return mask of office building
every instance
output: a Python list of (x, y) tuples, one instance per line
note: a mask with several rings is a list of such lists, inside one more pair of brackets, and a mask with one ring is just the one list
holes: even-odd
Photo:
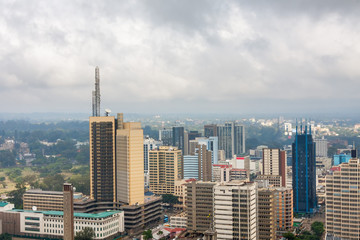
[(213, 211), (213, 202), (214, 204), (213, 189), (215, 183), (198, 181), (198, 182), (193, 181), (193, 182), (186, 184), (186, 206), (187, 220), (188, 232), (195, 234), (203, 234), (207, 230), (212, 227), (214, 214)]
[(165, 146), (171, 146), (173, 141), (173, 133), (172, 129), (160, 129), (159, 132), (159, 141), (162, 141), (162, 144)]
[(137, 204), (144, 204), (144, 176), (143, 135), (143, 131), (139, 122), (123, 122), (122, 114), (118, 114), (118, 118), (116, 134), (116, 170), (117, 192), (117, 201), (130, 205)]
[(157, 141), (154, 139), (147, 137), (145, 137), (144, 140), (144, 174), (148, 174), (149, 155), (149, 151), (155, 149), (160, 146), (162, 145), (162, 143), (161, 141)]
[(264, 148), (263, 151), (262, 176), (263, 174), (265, 178), (274, 179), (278, 179), (280, 180), (280, 184), (276, 184), (275, 187), (286, 187), (287, 166), (286, 163), (286, 152), (279, 149), (274, 149)]
[(240, 125), (234, 122), (228, 122), (223, 125), (219, 126), (217, 126), (217, 130), (219, 145), (219, 150), (224, 150), (225, 152), (225, 156), (227, 159), (231, 159), (234, 155), (239, 156), (245, 153), (245, 130), (243, 125)]
[(212, 179), (212, 152), (208, 150), (207, 151), (207, 146), (202, 144), (199, 144), (198, 147), (198, 180), (201, 180), (205, 182), (207, 181), (211, 181)]
[(208, 125), (204, 125), (204, 136), (208, 138), (211, 137), (217, 136), (217, 125), (215, 124), (210, 124)]
[(198, 144), (201, 144), (206, 145), (206, 149), (212, 152), (212, 164), (217, 164), (218, 162), (218, 137), (214, 136), (216, 137), (212, 137), (204, 138), (206, 137), (197, 138), (196, 137), (195, 142), (196, 140)]
[(63, 213), (63, 222), (64, 240), (73, 240), (74, 238), (74, 204), (73, 193), (73, 189), (72, 185), (68, 183), (64, 183), (63, 188), (63, 203), (65, 207)]
[[(58, 239), (65, 238), (64, 231), (65, 220), (63, 211), (37, 211), (17, 209), (13, 209), (11, 210), (0, 210), (0, 222), (2, 233), (6, 233), (23, 237), (47, 238), (45, 239), (54, 238)], [(86, 227), (92, 228), (95, 233), (94, 239), (112, 239), (120, 235), (124, 232), (124, 211), (107, 211), (94, 214), (84, 213), (79, 213), (75, 212), (73, 217), (74, 227), (73, 231), (76, 233), (82, 230)]]
[(346, 163), (349, 162), (350, 158), (351, 160), (351, 155), (344, 154), (342, 153), (343, 154), (338, 154), (333, 156), (333, 165), (336, 166), (337, 166), (342, 163)]
[(295, 141), (292, 145), (292, 164), (293, 178), (292, 182), (293, 186), (294, 204), (294, 211), (297, 213), (314, 213), (317, 207), (316, 186), (316, 171), (315, 148), (315, 144), (312, 137), (311, 132), (311, 127), (308, 132), (308, 129), (305, 125), (305, 130), (300, 132), (301, 133), (296, 132)]
[(217, 239), (221, 240), (228, 239), (245, 239), (254, 240), (258, 239), (258, 230), (257, 225), (258, 221), (257, 200), (257, 183), (247, 183), (240, 181), (231, 181), (233, 182), (218, 184), (214, 186), (214, 227), (217, 234)]
[(328, 143), (327, 138), (326, 140), (323, 136), (321, 139), (315, 139), (314, 141), (316, 145), (316, 157), (327, 157), (328, 155)]
[(174, 188), (176, 180), (182, 179), (183, 174), (182, 165), (182, 157), (181, 150), (175, 147), (164, 146), (160, 146), (159, 148), (150, 151), (149, 160), (149, 183), (150, 191), (156, 194), (174, 194)]
[(276, 190), (275, 189), (267, 188), (259, 188), (258, 191), (258, 227), (259, 239), (264, 240), (275, 240), (276, 238), (276, 219), (275, 214), (276, 210), (275, 195)]
[(188, 138), (189, 142), (191, 140), (195, 140), (197, 138), (201, 137), (201, 133), (197, 131), (189, 131), (188, 134)]
[(123, 115), (119, 113), (116, 120), (114, 116), (94, 117), (90, 117), (90, 174), (91, 198), (101, 202), (115, 202), (119, 201), (126, 204), (142, 204), (144, 200), (144, 174), (143, 165), (144, 161), (143, 150), (143, 131), (140, 123), (134, 122), (123, 122)]
[(291, 231), (293, 227), (293, 190), (290, 188), (285, 188), (281, 187), (283, 188), (275, 188), (275, 216), (276, 232), (278, 237), (283, 235), (281, 234)]
[(326, 231), (328, 235), (329, 239), (347, 239), (351, 240), (360, 239), (360, 191), (359, 193), (360, 185), (359, 177), (360, 175), (360, 160), (356, 158), (356, 153), (348, 163), (342, 163), (336, 168), (332, 175), (326, 175), (326, 193), (325, 198), (326, 204)]
[(90, 197), (98, 201), (102, 201), (106, 202), (109, 201), (116, 202), (116, 167), (115, 128), (115, 117), (111, 116), (95, 117), (90, 117), (89, 121), (90, 129), (90, 137), (89, 141), (90, 147)]
[(184, 154), (184, 127), (173, 127), (172, 130), (172, 146), (176, 147), (182, 151), (182, 154)]
[(40, 189), (31, 189), (26, 191), (23, 195), (23, 206), (24, 210), (32, 210), (34, 206), (39, 210), (42, 211), (63, 211), (63, 192), (59, 191), (43, 191)]
[(198, 180), (199, 178), (199, 168), (198, 155), (196, 154), (193, 155), (185, 155), (183, 158), (184, 164), (183, 162), (184, 168), (184, 179), (189, 179), (193, 178)]
[(218, 182), (227, 182), (235, 180), (240, 180), (247, 181), (251, 180), (248, 177), (247, 170), (243, 169), (241, 169), (233, 168), (232, 165), (216, 164), (214, 164), (213, 167), (213, 181)]

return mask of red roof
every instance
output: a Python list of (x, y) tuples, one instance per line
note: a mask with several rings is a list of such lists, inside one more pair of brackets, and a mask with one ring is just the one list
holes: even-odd
[(246, 158), (242, 157), (236, 157), (237, 160), (244, 160)]
[(192, 178), (184, 180), (187, 182), (191, 182), (196, 181), (196, 179)]
[(213, 164), (214, 167), (229, 168), (233, 167), (231, 166), (233, 165), (227, 165), (217, 164)]
[(333, 167), (329, 170), (334, 171), (339, 171), (342, 169), (338, 166), (334, 166), (336, 167)]
[(231, 169), (231, 171), (242, 171), (246, 172), (248, 170), (244, 169)]
[(186, 228), (164, 228), (165, 230), (171, 232), (169, 233), (177, 232), (181, 232), (186, 230)]

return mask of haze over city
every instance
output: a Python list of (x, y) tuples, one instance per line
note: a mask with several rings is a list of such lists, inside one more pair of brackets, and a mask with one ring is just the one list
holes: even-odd
[(349, 1), (164, 1), (36, 1), (29, 3), (18, 1), (0, 1), (0, 102), (0, 112), (20, 113), (45, 112), (72, 112), (91, 113), (91, 91), (94, 86), (94, 67), (100, 66), (102, 108), (111, 108), (115, 112), (154, 113), (294, 113), (351, 113), (359, 99), (360, 76), (359, 9), (359, 2)]

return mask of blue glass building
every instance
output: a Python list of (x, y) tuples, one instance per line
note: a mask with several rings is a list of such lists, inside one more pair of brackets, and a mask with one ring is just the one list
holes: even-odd
[(348, 163), (351, 158), (351, 155), (344, 154), (340, 154), (338, 155), (334, 155), (333, 159), (334, 163), (333, 161), (334, 164), (332, 165), (336, 166), (342, 163)]
[(305, 125), (305, 131), (301, 130), (299, 134), (296, 130), (295, 141), (292, 145), (292, 162), (293, 178), (294, 212), (299, 213), (312, 213), (316, 210), (317, 206), (316, 187), (316, 162), (315, 153), (316, 147), (311, 134), (311, 127), (308, 132), (308, 129)]

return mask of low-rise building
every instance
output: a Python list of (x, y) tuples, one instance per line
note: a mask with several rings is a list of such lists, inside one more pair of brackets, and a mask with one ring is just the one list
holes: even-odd
[[(64, 226), (63, 211), (36, 211), (17, 209), (13, 209), (11, 210), (1, 210), (0, 214), (2, 233), (6, 233), (14, 235), (38, 237), (43, 238), (62, 238), (64, 234)], [(92, 228), (95, 233), (94, 239), (112, 239), (124, 232), (124, 211), (107, 211), (95, 214), (83, 213), (74, 213), (74, 219), (75, 233), (81, 231), (86, 227)]]

